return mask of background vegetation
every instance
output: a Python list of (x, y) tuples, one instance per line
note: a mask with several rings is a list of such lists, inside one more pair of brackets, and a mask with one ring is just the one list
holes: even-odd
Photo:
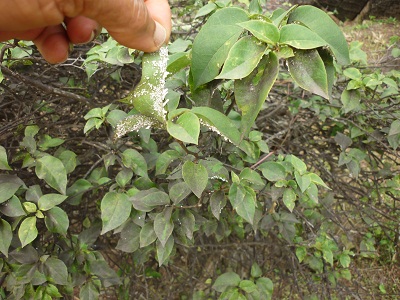
[[(330, 101), (299, 88), (291, 78), (284, 60), (280, 60), (278, 76), (249, 134), (250, 151), (241, 150), (203, 126), (197, 145), (171, 138), (170, 134), (182, 137), (182, 131), (144, 129), (115, 140), (114, 130), (119, 121), (132, 112), (130, 105), (119, 102), (140, 82), (142, 54), (120, 47), (104, 33), (92, 45), (76, 47), (71, 57), (64, 65), (52, 66), (45, 63), (30, 42), (11, 41), (0, 46), (1, 76), (0, 123), (0, 299), (98, 299), (280, 299), (397, 299), (400, 295), (398, 258), (400, 181), (400, 120), (399, 23), (394, 19), (377, 20), (372, 17), (361, 24), (342, 27), (350, 46), (350, 65), (335, 65), (336, 78)], [(214, 10), (231, 5), (228, 1), (205, 2), (189, 1), (172, 2), (174, 28), (169, 52), (171, 76), (167, 78), (169, 110), (208, 105), (224, 113), (235, 126), (240, 126), (240, 116), (232, 81), (212, 80), (201, 93), (192, 91), (188, 70), (194, 38)], [(254, 214), (246, 215), (247, 208), (233, 207), (240, 190), (244, 199), (257, 199)], [(268, 15), (276, 8), (261, 1), (263, 12)], [(250, 3), (241, 1), (233, 4), (246, 8)], [(182, 128), (189, 118), (177, 122)], [(187, 140), (197, 135), (189, 130)]]

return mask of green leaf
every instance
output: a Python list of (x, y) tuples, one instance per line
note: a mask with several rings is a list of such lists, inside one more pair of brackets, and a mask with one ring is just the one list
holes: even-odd
[(191, 189), (186, 182), (178, 182), (171, 187), (169, 191), (169, 195), (171, 199), (174, 203), (176, 205), (178, 204), (191, 194), (192, 190)]
[(309, 174), (299, 175), (301, 174), (297, 171), (294, 172), (296, 181), (302, 193), (303, 193), (307, 190), (311, 183), (311, 178)]
[(300, 22), (301, 24), (306, 26), (310, 29), (317, 34), (324, 40), (325, 40), (331, 50), (339, 63), (345, 65), (350, 63), (348, 46), (345, 38), (343, 34), (340, 29), (332, 19), (331, 17), (321, 10), (313, 6), (307, 5), (303, 5), (296, 8), (290, 15), (288, 21), (290, 23)]
[(244, 29), (236, 24), (247, 21), (249, 18), (246, 12), (239, 8), (230, 7), (219, 10), (212, 15), (201, 29), (194, 40), (192, 54), (191, 72), (193, 77), (194, 89), (196, 89), (203, 84), (212, 81), (218, 74), (228, 55), (229, 51), (241, 34)]
[(350, 256), (346, 254), (341, 254), (339, 257), (339, 261), (342, 266), (342, 267), (347, 268), (350, 266), (351, 260)]
[(32, 217), (28, 217), (23, 220), (18, 231), (18, 236), (21, 242), (21, 246), (24, 247), (29, 244), (34, 240), (35, 240), (38, 234), (38, 231), (36, 225), (36, 217), (34, 216)]
[(200, 132), (200, 122), (198, 117), (194, 113), (186, 112), (179, 116), (175, 123), (169, 120), (167, 123), (167, 130), (170, 135), (179, 140), (186, 143), (198, 144), (198, 139)]
[(268, 44), (275, 45), (279, 40), (279, 36), (280, 36), (278, 28), (273, 24), (265, 21), (263, 20), (251, 20), (237, 24), (247, 30), (255, 37), (259, 40)]
[(257, 68), (248, 76), (240, 80), (236, 80), (234, 84), (235, 101), (242, 113), (241, 128), (241, 138), (245, 137), (253, 125), (272, 87), (276, 80), (279, 69), (279, 62), (277, 57), (272, 51), (270, 54), (264, 57)]
[(268, 299), (272, 299), (270, 297), (272, 296), (273, 290), (273, 283), (270, 279), (265, 277), (262, 277), (257, 279), (256, 284), (259, 290), (263, 292), (268, 298)]
[(140, 191), (133, 196), (128, 199), (132, 202), (134, 208), (140, 211), (147, 212), (151, 211), (156, 207), (170, 204), (170, 199), (168, 195), (164, 192), (156, 188), (151, 188), (151, 189)]
[(200, 164), (196, 164), (190, 161), (186, 161), (182, 167), (182, 175), (184, 180), (189, 187), (196, 196), (200, 198), (207, 185), (208, 181), (208, 173), (206, 168)]
[(170, 236), (164, 246), (160, 241), (157, 241), (156, 245), (157, 259), (159, 266), (163, 265), (170, 256), (174, 247), (174, 240), (172, 236)]
[(48, 280), (49, 281), (55, 284), (63, 285), (67, 285), (68, 283), (68, 271), (66, 266), (64, 262), (59, 259), (51, 257), (49, 257), (44, 263), (44, 272)]
[(296, 255), (299, 261), (300, 264), (303, 261), (307, 254), (307, 251), (306, 247), (302, 246), (298, 246), (300, 247), (296, 247)]
[(400, 144), (400, 120), (396, 120), (392, 122), (388, 135), (388, 141), (391, 147), (395, 150), (397, 149)]
[(153, 243), (157, 238), (157, 236), (154, 229), (154, 223), (152, 222), (147, 222), (142, 228), (140, 232), (140, 247), (142, 248), (147, 246)]
[(35, 171), (38, 178), (43, 179), (50, 186), (55, 189), (59, 192), (64, 195), (66, 194), (67, 178), (67, 172), (65, 167), (63, 163), (59, 159), (49, 155), (47, 155), (37, 160)]
[(165, 208), (163, 212), (157, 214), (154, 220), (154, 230), (156, 234), (158, 239), (164, 248), (166, 244), (172, 233), (174, 228), (174, 224), (171, 219), (172, 207), (167, 207), (169, 208)]
[(60, 159), (64, 166), (66, 170), (67, 174), (68, 174), (72, 173), (75, 169), (77, 165), (77, 158), (76, 160), (77, 155), (73, 152), (68, 150), (65, 150), (58, 155), (57, 158)]
[(295, 56), (288, 59), (288, 63), (289, 71), (292, 77), (297, 84), (304, 89), (321, 96), (329, 100), (329, 90), (327, 74), (324, 63), (320, 55), (317, 50), (295, 50)]
[(13, 169), (9, 166), (7, 156), (6, 149), (2, 146), (0, 144), (0, 170), (11, 170)]
[(310, 183), (309, 187), (307, 188), (306, 193), (311, 200), (315, 203), (318, 203), (318, 189), (317, 187), (314, 183)]
[(315, 33), (306, 27), (296, 24), (289, 24), (282, 27), (280, 31), (280, 43), (285, 44), (297, 49), (313, 49), (327, 45), (326, 41), (325, 41)]
[(193, 214), (188, 210), (184, 210), (183, 212), (184, 213), (180, 215), (180, 220), (182, 229), (188, 239), (192, 240), (193, 238), (193, 233), (195, 229), (195, 218)]
[(257, 66), (260, 61), (266, 50), (266, 45), (260, 44), (256, 38), (249, 36), (245, 36), (237, 41), (230, 50), (221, 72), (215, 79), (240, 79), (245, 77), (249, 75)]
[(195, 19), (200, 17), (205, 16), (209, 14), (215, 10), (217, 9), (217, 5), (215, 3), (211, 2), (201, 7), (196, 14)]
[(0, 212), (6, 216), (14, 218), (17, 217), (23, 216), (27, 215), (21, 203), (20, 199), (16, 196), (14, 195), (7, 201), (6, 205), (1, 205), (0, 208)]
[(133, 170), (135, 174), (136, 174), (143, 177), (148, 177), (147, 170), (147, 163), (143, 156), (137, 151), (133, 149), (128, 149), (123, 152), (121, 156), (124, 166)]
[(228, 272), (219, 276), (216, 280), (212, 287), (215, 291), (223, 293), (228, 287), (234, 287), (238, 286), (241, 280), (238, 274), (237, 274), (233, 272)]
[(240, 185), (233, 183), (229, 191), (229, 199), (232, 206), (241, 217), (248, 222), (253, 225), (256, 205), (256, 194), (251, 188)]
[(67, 201), (70, 205), (75, 205), (79, 204), (82, 198), (83, 194), (91, 188), (92, 188), (92, 184), (87, 180), (85, 179), (79, 179), (73, 183), (67, 190), (67, 194), (69, 197)]
[(45, 213), (45, 219), (44, 217), (45, 224), (47, 228), (50, 232), (57, 233), (58, 233), (65, 236), (69, 227), (69, 219), (67, 214), (65, 211), (58, 207), (53, 207)]
[(99, 299), (99, 295), (100, 295), (99, 291), (96, 285), (91, 281), (84, 283), (81, 288), (79, 294), (79, 299), (84, 300), (95, 300)]
[(24, 182), (19, 178), (15, 175), (0, 174), (0, 204), (8, 200), (17, 192), (20, 187), (24, 185)]
[(218, 190), (211, 195), (210, 201), (210, 205), (211, 211), (214, 216), (217, 220), (219, 220), (222, 209), (225, 207), (226, 203), (226, 199), (224, 191)]
[(57, 194), (47, 194), (42, 196), (41, 196), (38, 201), (38, 208), (43, 211), (45, 211), (49, 210), (54, 207), (62, 203), (68, 196)]
[(324, 260), (330, 264), (332, 267), (333, 265), (333, 254), (331, 250), (331, 249), (324, 247), (322, 250)]
[(341, 95), (341, 101), (343, 105), (343, 109), (345, 113), (347, 113), (351, 111), (356, 110), (356, 111), (360, 109), (361, 95), (360, 91), (359, 90), (355, 90), (351, 89), (353, 90), (344, 90)]
[(325, 183), (318, 175), (313, 173), (309, 173), (308, 175), (310, 176), (311, 182), (312, 182), (316, 184), (324, 187), (328, 189), (330, 189)]
[(12, 229), (10, 224), (6, 221), (2, 219), (0, 219), (0, 252), (7, 257), (8, 257), (8, 250), (11, 244), (13, 234), (12, 233)]
[(197, 115), (205, 126), (217, 133), (223, 138), (227, 140), (235, 145), (239, 145), (241, 141), (241, 135), (239, 131), (235, 125), (232, 120), (222, 113), (214, 109), (207, 107), (194, 107), (191, 111)]
[(129, 224), (125, 224), (120, 234), (120, 238), (116, 247), (116, 249), (127, 253), (132, 253), (139, 249), (140, 241), (140, 236), (139, 232), (142, 229), (131, 221), (127, 223)]
[(263, 176), (268, 180), (273, 182), (275, 181), (284, 180), (286, 177), (286, 170), (283, 165), (277, 162), (265, 162), (259, 166), (259, 168), (262, 172)]
[(296, 193), (290, 188), (286, 188), (283, 194), (283, 202), (287, 208), (288, 208), (290, 212), (292, 212), (295, 206), (296, 197)]
[(112, 192), (108, 192), (103, 198), (101, 202), (101, 217), (103, 224), (101, 235), (105, 233), (116, 228), (125, 222), (129, 217), (131, 211), (132, 205), (127, 195), (122, 193)]
[(165, 174), (170, 164), (174, 161), (182, 156), (178, 151), (174, 150), (167, 150), (160, 154), (157, 159), (156, 164), (156, 175), (158, 175)]
[(255, 262), (253, 262), (251, 269), (251, 275), (253, 278), (257, 278), (262, 276), (262, 270), (259, 265)]
[(302, 175), (307, 171), (307, 167), (305, 163), (300, 159), (294, 155), (287, 155), (285, 159), (285, 161), (290, 162), (291, 164), (297, 172), (301, 175)]

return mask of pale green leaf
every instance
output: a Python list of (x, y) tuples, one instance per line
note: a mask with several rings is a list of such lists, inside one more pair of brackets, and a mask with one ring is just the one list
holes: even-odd
[(356, 110), (356, 111), (360, 109), (361, 95), (360, 91), (352, 89), (353, 90), (344, 90), (341, 95), (341, 101), (343, 105), (343, 109), (345, 113), (347, 113), (351, 111)]
[(54, 194), (50, 193), (51, 194), (46, 194), (40, 197), (38, 201), (38, 208), (43, 211), (45, 211), (49, 210), (55, 206), (56, 206), (62, 203), (68, 196), (58, 194)]
[(219, 276), (216, 280), (212, 287), (215, 291), (223, 293), (228, 287), (234, 287), (238, 286), (241, 280), (238, 274), (237, 274), (233, 272), (228, 272)]
[(178, 182), (171, 187), (169, 191), (169, 195), (171, 199), (174, 203), (176, 205), (178, 204), (191, 194), (192, 190), (191, 189), (186, 182)]
[[(2, 146), (0, 144), (0, 170), (11, 170), (13, 169), (9, 166), (7, 156), (6, 149)], [(0, 81), (1, 83), (1, 79)]]
[(281, 28), (280, 33), (280, 43), (285, 44), (297, 49), (313, 49), (327, 45), (326, 41), (325, 41), (315, 33), (306, 27), (296, 24), (287, 24)]
[(198, 144), (198, 139), (200, 132), (200, 122), (198, 117), (194, 113), (190, 112), (186, 112), (181, 115), (178, 118), (175, 122), (169, 121), (167, 123), (167, 130), (170, 135), (179, 140), (186, 143)]
[(290, 188), (286, 188), (283, 194), (283, 202), (287, 208), (288, 208), (290, 212), (292, 212), (295, 206), (296, 197), (297, 197), (295, 192)]
[(215, 79), (240, 79), (245, 77), (249, 75), (257, 66), (260, 61), (266, 50), (266, 46), (260, 43), (253, 37), (249, 36), (245, 36), (237, 41), (230, 50), (221, 72)]
[(121, 158), (122, 156), (122, 161), (125, 167), (129, 168), (136, 174), (143, 177), (148, 177), (147, 170), (147, 163), (142, 154), (140, 154), (137, 150), (131, 149), (127, 149), (122, 153)]
[(142, 248), (147, 246), (153, 243), (157, 238), (157, 236), (154, 229), (154, 223), (152, 222), (147, 222), (142, 228), (140, 232), (140, 247)]
[(36, 225), (36, 220), (37, 220), (35, 216), (31, 216), (33, 217), (28, 217), (23, 220), (18, 231), (18, 236), (21, 242), (21, 246), (24, 247), (29, 244), (34, 240), (35, 240), (38, 234), (38, 231)]
[(174, 247), (174, 240), (172, 236), (170, 236), (164, 245), (158, 240), (156, 243), (157, 260), (160, 266), (164, 264), (170, 256)]
[(263, 20), (251, 20), (241, 23), (237, 24), (247, 30), (254, 36), (259, 40), (268, 44), (275, 45), (279, 40), (279, 36), (280, 36), (278, 28), (273, 24), (265, 21)]
[(8, 257), (8, 250), (11, 244), (12, 238), (12, 229), (10, 224), (6, 221), (2, 219), (0, 219), (0, 252), (7, 257)]
[(95, 300), (99, 299), (99, 295), (100, 295), (98, 288), (94, 282), (93, 281), (89, 281), (82, 285), (82, 286), (79, 293), (79, 299), (82, 300)]
[(286, 171), (284, 167), (281, 163), (275, 162), (265, 162), (259, 166), (259, 168), (262, 172), (263, 176), (268, 180), (273, 182), (281, 180), (284, 180), (286, 177)]
[(167, 207), (169, 208), (165, 208), (163, 212), (157, 214), (154, 220), (154, 230), (156, 234), (158, 239), (164, 248), (166, 244), (172, 233), (174, 228), (174, 224), (171, 219), (171, 215), (172, 209), (171, 207)]

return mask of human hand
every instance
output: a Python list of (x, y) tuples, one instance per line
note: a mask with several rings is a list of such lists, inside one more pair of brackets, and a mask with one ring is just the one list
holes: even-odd
[(51, 63), (59, 63), (65, 61), (69, 54), (70, 44), (82, 44), (92, 41), (100, 31), (103, 26), (115, 40), (124, 46), (152, 53), (169, 40), (171, 29), (171, 14), (169, 5), (167, 0), (41, 0), (0, 0), (0, 42), (14, 38), (33, 41), (44, 58)]

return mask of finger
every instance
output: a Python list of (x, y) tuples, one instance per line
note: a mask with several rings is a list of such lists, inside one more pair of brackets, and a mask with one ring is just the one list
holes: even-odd
[(64, 22), (66, 25), (67, 30), (67, 34), (71, 43), (76, 44), (84, 44), (89, 42), (93, 40), (101, 31), (101, 26), (95, 21), (86, 17), (79, 16), (74, 18), (66, 18)]
[(39, 36), (34, 39), (33, 40), (39, 51), (46, 60), (50, 63), (54, 64), (63, 62), (67, 60), (69, 53), (69, 49), (70, 45), (68, 37), (62, 25), (57, 25), (55, 26), (50, 26), (44, 29)]
[(0, 42), (2, 41), (6, 41), (11, 39), (28, 40), (32, 40), (36, 38), (40, 35), (43, 30), (43, 28), (38, 28), (40, 29), (36, 29), (24, 31), (0, 31)]

